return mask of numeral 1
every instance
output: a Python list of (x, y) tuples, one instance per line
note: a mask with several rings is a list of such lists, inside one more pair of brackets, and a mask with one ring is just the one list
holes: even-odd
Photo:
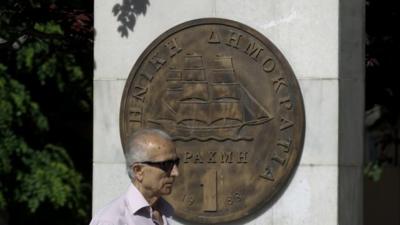
[(208, 212), (213, 212), (217, 211), (217, 171), (215, 170), (208, 170), (202, 178), (203, 194), (203, 211)]

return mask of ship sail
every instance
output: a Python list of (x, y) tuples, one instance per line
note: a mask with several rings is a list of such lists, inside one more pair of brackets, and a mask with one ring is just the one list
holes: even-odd
[(187, 55), (184, 59), (184, 69), (188, 69), (186, 68), (193, 69), (202, 69), (204, 68), (204, 64), (202, 58), (202, 57), (203, 56), (194, 54), (192, 55)]
[(198, 82), (194, 83), (194, 82), (187, 82), (182, 85), (182, 95), (180, 98), (181, 101), (192, 100), (207, 101), (208, 99), (208, 86), (207, 82), (201, 82), (203, 83)]
[(187, 81), (204, 81), (206, 80), (204, 70), (196, 69), (185, 69), (183, 72), (182, 76), (182, 80)]
[(177, 113), (177, 123), (179, 124), (192, 126), (194, 123), (190, 121), (196, 121), (202, 124), (205, 126), (209, 123), (208, 119), (209, 109), (209, 105), (196, 102), (181, 102), (179, 109)]
[[(240, 104), (237, 102), (213, 102), (211, 103), (210, 104), (210, 124), (214, 125), (220, 125), (222, 126), (227, 125), (231, 125), (231, 121), (235, 121), (237, 125), (242, 123), (242, 113)], [(228, 122), (228, 124), (225, 123)]]
[(182, 72), (180, 70), (172, 69), (168, 72), (167, 77), (167, 81), (170, 82), (176, 81), (180, 81), (182, 76)]
[(231, 100), (240, 100), (240, 94), (239, 90), (240, 86), (239, 84), (212, 84), (211, 87), (211, 95), (214, 100), (230, 99)]
[(256, 120), (261, 120), (260, 122), (272, 119), (272, 115), (261, 105), (257, 102), (251, 94), (244, 88), (242, 88), (242, 89), (245, 94), (244, 93), (242, 98), (244, 113), (244, 120), (253, 122)]
[[(181, 96), (181, 92), (183, 92), (179, 89), (171, 89), (167, 91), (167, 92), (164, 99), (162, 99), (162, 101), (163, 107), (161, 108), (162, 112), (159, 113), (161, 119), (164, 115), (165, 119), (167, 119), (168, 118), (172, 120), (175, 120), (175, 115), (179, 107), (179, 101), (178, 103), (175, 99), (179, 98)], [(167, 114), (169, 116), (165, 117)]]
[(262, 124), (272, 119), (271, 115), (238, 81), (233, 66), (232, 57), (224, 56), (218, 56), (214, 59), (207, 62), (207, 67), (204, 66), (203, 56), (195, 54), (191, 54), (184, 57), (183, 62), (183, 66), (181, 69), (171, 68), (167, 75), (167, 92), (164, 96), (162, 109), (158, 112), (155, 119), (150, 119), (147, 121), (157, 124), (170, 131), (176, 140), (207, 140), (211, 139), (218, 140), (251, 140), (251, 137), (240, 136), (241, 131), (245, 126)]
[(179, 98), (181, 96), (182, 88), (181, 79), (182, 81), (182, 74), (181, 70), (172, 69), (171, 68), (167, 74), (167, 90), (165, 94), (165, 98), (162, 99), (163, 108), (161, 106), (160, 119), (168, 119), (175, 120), (175, 116), (171, 113), (176, 113), (177, 110), (179, 106), (179, 104), (175, 99)]
[(208, 62), (208, 68), (210, 68), (212, 70), (218, 69), (222, 69), (233, 70), (233, 68), (232, 57), (226, 56), (218, 56), (212, 60)]

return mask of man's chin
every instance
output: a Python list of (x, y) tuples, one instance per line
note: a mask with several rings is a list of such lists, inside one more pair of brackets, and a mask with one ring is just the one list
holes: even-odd
[(162, 191), (163, 196), (164, 195), (168, 195), (171, 194), (172, 190), (172, 185), (170, 186), (165, 186)]

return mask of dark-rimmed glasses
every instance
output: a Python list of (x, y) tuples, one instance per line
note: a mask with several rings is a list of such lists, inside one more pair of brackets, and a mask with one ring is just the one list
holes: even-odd
[(180, 161), (180, 159), (178, 158), (174, 159), (173, 159), (162, 161), (148, 161), (140, 162), (141, 164), (145, 164), (151, 166), (156, 167), (160, 169), (169, 174), (172, 170), (175, 164), (178, 168)]

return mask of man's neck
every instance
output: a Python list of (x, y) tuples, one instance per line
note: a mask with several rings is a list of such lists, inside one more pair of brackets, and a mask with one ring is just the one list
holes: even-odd
[(147, 189), (141, 185), (142, 184), (136, 181), (133, 181), (133, 184), (139, 191), (143, 196), (147, 202), (148, 202), (151, 207), (153, 207), (159, 199), (159, 197), (154, 195), (154, 194), (151, 190)]

